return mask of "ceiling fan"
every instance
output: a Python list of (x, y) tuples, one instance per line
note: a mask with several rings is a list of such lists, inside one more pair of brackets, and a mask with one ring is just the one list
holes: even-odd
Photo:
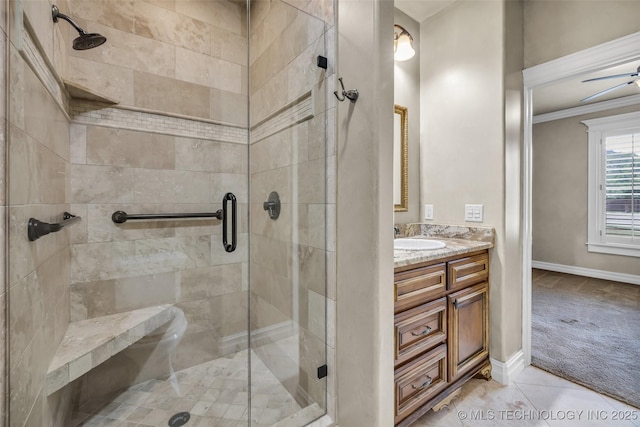
[(640, 65), (636, 72), (606, 76), (584, 80), (583, 83), (593, 81), (626, 77), (632, 79), (626, 82), (617, 85), (592, 95), (588, 97), (581, 100), (580, 102), (586, 102), (603, 95), (616, 90), (624, 87), (628, 85), (635, 84), (640, 87), (640, 78), (638, 78), (640, 74)]

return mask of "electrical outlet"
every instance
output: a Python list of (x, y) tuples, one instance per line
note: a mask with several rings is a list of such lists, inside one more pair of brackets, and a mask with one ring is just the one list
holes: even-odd
[(465, 204), (465, 221), (470, 222), (483, 222), (483, 205), (479, 204)]
[(433, 205), (424, 205), (424, 219), (427, 220), (433, 220), (434, 216), (433, 211)]

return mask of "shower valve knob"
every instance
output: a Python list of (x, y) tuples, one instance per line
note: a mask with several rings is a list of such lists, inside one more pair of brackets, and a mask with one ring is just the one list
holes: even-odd
[(267, 211), (269, 216), (272, 220), (276, 220), (279, 217), (281, 205), (278, 193), (274, 191), (270, 193), (267, 201), (263, 203), (263, 209)]

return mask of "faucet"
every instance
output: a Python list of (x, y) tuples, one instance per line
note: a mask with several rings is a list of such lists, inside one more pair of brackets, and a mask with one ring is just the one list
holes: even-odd
[(398, 226), (394, 226), (394, 238), (397, 238), (399, 236), (400, 232), (400, 230)]

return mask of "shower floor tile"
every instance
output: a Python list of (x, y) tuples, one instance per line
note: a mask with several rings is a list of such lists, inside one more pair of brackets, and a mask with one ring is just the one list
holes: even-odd
[[(72, 416), (71, 426), (150, 427), (168, 426), (169, 419), (176, 413), (185, 411), (190, 413), (191, 417), (185, 427), (235, 427), (246, 426), (249, 415), (248, 406), (248, 351), (244, 350), (231, 356), (214, 360), (176, 372), (173, 379), (160, 380), (154, 379), (137, 384), (115, 394), (108, 400), (93, 400), (86, 403)], [(253, 389), (251, 408), (252, 427), (270, 426), (279, 421), (300, 411), (301, 407), (255, 354), (251, 356), (252, 368), (251, 372)]]

